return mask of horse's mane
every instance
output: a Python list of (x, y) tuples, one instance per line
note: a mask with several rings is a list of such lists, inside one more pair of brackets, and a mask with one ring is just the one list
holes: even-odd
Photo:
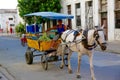
[(93, 45), (88, 45), (88, 31), (93, 29), (86, 29), (84, 30), (83, 31), (83, 36), (85, 36), (84, 40), (83, 38), (82, 40), (82, 44), (84, 47), (85, 48), (89, 50), (92, 50), (92, 48), (90, 48), (94, 46), (95, 48), (96, 46), (95, 42)]

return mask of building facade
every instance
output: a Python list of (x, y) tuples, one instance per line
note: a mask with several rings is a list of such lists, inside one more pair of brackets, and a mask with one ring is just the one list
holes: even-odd
[(103, 23), (105, 27), (104, 28), (106, 39), (110, 41), (111, 40), (120, 40), (120, 0), (62, 0), (61, 3), (63, 7), (62, 6), (61, 12), (63, 13), (70, 14), (74, 16), (74, 19), (71, 21), (68, 20), (68, 23), (71, 24), (73, 29), (77, 29), (81, 28), (83, 29), (90, 28), (94, 28), (94, 26), (103, 25)]
[(17, 9), (0, 9), (0, 29), (3, 29), (3, 32), (9, 32), (10, 30), (10, 28), (12, 28), (14, 33), (15, 29), (15, 27), (18, 23), (18, 20)]

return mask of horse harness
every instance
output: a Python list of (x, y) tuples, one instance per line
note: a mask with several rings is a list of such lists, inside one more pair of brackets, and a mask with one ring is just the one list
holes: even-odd
[(96, 30), (95, 31), (93, 37), (94, 37), (98, 44), (100, 44), (98, 40), (99, 36), (100, 37), (98, 33), (98, 31), (103, 31), (103, 29), (98, 29)]
[(68, 35), (72, 33), (73, 32), (75, 33), (73, 34), (74, 36), (73, 42), (75, 42), (77, 36), (81, 34), (79, 32), (83, 33), (82, 32), (82, 29), (78, 30), (71, 30), (67, 32), (64, 40), (62, 40), (64, 43)]
[(99, 37), (98, 31), (103, 31), (103, 29), (97, 29), (96, 31), (95, 29), (93, 36), (97, 42), (97, 43), (96, 45), (96, 43), (95, 41), (92, 45), (88, 45), (88, 39), (87, 41), (88, 31), (90, 30), (84, 30), (83, 34), (86, 38), (82, 40), (82, 43), (85, 48), (89, 50), (91, 50), (97, 47), (97, 45), (98, 44), (100, 44), (98, 40), (100, 36)]
[[(68, 31), (66, 35), (64, 40), (62, 40), (64, 43), (68, 35), (72, 33), (73, 31), (74, 33), (74, 38), (72, 42), (69, 42), (65, 44), (73, 43), (77, 44), (81, 42), (85, 49), (86, 47), (87, 50), (91, 50), (97, 47), (97, 45), (95, 41), (92, 45), (88, 45), (88, 39), (87, 41), (88, 32), (89, 30), (81, 30), (80, 31), (82, 34), (82, 31), (83, 31), (82, 38), (83, 39), (77, 40), (76, 39), (76, 38), (79, 34), (80, 36), (79, 31), (73, 30), (69, 30), (71, 31)], [(97, 31), (96, 29), (93, 35), (93, 36), (97, 42), (99, 44), (100, 44), (98, 40), (99, 36), (98, 31), (103, 31), (103, 29), (97, 29)]]

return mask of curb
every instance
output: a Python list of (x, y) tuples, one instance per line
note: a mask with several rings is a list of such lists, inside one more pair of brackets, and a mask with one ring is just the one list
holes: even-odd
[(17, 36), (7, 35), (0, 35), (0, 36), (5, 37), (14, 38), (19, 39), (21, 38)]
[(15, 80), (15, 77), (6, 69), (8, 68), (3, 67), (0, 63), (0, 80)]
[(106, 52), (118, 54), (120, 54), (120, 51), (109, 49), (108, 49), (104, 51), (103, 51), (99, 48), (94, 49), (97, 51)]

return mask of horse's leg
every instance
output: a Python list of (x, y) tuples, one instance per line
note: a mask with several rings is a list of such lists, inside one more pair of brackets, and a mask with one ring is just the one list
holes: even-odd
[(61, 54), (61, 63), (60, 68), (62, 69), (64, 66), (64, 52), (65, 46), (62, 45), (61, 48), (61, 52), (60, 50)]
[(97, 80), (95, 78), (93, 66), (93, 53), (90, 53), (89, 56), (90, 67), (91, 75), (92, 80)]
[(61, 58), (61, 62), (60, 69), (63, 69), (64, 65), (64, 54), (62, 52)]
[(77, 76), (75, 77), (80, 78), (81, 78), (80, 74), (80, 70), (81, 58), (82, 55), (79, 51), (78, 56), (78, 65), (77, 72)]
[(70, 60), (72, 53), (71, 49), (68, 55), (68, 72), (71, 73), (72, 73), (71, 64)]

